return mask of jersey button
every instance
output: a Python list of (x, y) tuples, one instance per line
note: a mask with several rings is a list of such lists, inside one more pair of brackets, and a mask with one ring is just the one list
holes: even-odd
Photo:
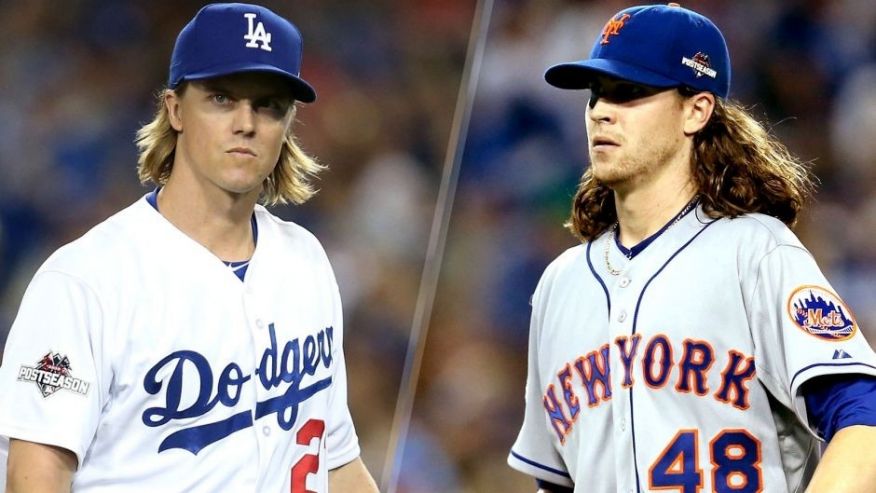
[(256, 319), (255, 322), (256, 326), (260, 329), (264, 328), (264, 324), (263, 320), (259, 318), (260, 319)]
[(620, 287), (624, 288), (628, 286), (630, 283), (630, 279), (626, 277), (622, 277), (619, 282), (620, 286)]
[(627, 316), (626, 311), (623, 311), (622, 309), (618, 315), (617, 319), (619, 322), (623, 322), (625, 321)]
[(622, 432), (626, 430), (626, 424), (625, 419), (622, 419), (621, 418), (619, 427)]
[(269, 426), (264, 426), (262, 429), (262, 431), (265, 436), (269, 436), (271, 434), (271, 430)]

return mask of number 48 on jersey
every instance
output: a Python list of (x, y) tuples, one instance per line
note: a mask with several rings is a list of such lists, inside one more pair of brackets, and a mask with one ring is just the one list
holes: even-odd
[[(711, 465), (712, 487), (716, 493), (756, 493), (762, 491), (762, 483), (760, 442), (744, 430), (738, 429), (721, 430), (709, 443), (708, 452)], [(703, 471), (700, 465), (699, 448), (699, 430), (680, 430), (669, 444), (654, 462), (649, 471), (649, 488), (659, 490), (675, 490), (682, 493), (699, 493), (703, 487)]]

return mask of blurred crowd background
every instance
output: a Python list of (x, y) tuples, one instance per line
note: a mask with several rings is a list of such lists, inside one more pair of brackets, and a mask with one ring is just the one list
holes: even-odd
[[(399, 488), (402, 492), (533, 492), (534, 482), (504, 465), (522, 418), (530, 296), (545, 265), (575, 241), (562, 227), (575, 186), (587, 160), (583, 119), (586, 93), (555, 90), (542, 81), (548, 65), (584, 57), (609, 16), (634, 2), (611, 0), (496, 0), (463, 160), (448, 242)], [(336, 270), (345, 307), (350, 402), (367, 465), (376, 477), (382, 470), (426, 245), (474, 11), (474, 0), (279, 0), (262, 2), (298, 24), (306, 41), (302, 75), (316, 86), (320, 99), (299, 109), (296, 130), (303, 147), (330, 168), (319, 181), (320, 194), (303, 206), (274, 208), (275, 213), (310, 228), (323, 242)], [(134, 132), (154, 111), (154, 93), (165, 83), (172, 44), (179, 30), (204, 2), (185, 0), (0, 0), (0, 305), (0, 342), (4, 341), (29, 278), (52, 251), (150, 190), (136, 182)], [(796, 230), (855, 314), (872, 343), (876, 340), (876, 116), (876, 8), (870, 0), (716, 0), (681, 3), (713, 18), (727, 37), (733, 62), (732, 97), (749, 105), (798, 156), (811, 161), (821, 188)]]

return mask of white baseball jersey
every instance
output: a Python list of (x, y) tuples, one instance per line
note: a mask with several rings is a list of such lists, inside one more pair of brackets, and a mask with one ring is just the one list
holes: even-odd
[[(507, 461), (512, 467), (548, 482), (574, 487), (576, 492), (638, 492), (667, 490), (683, 492), (801, 492), (818, 460), (818, 441), (808, 422), (800, 385), (815, 376), (840, 373), (876, 374), (876, 357), (858, 328), (853, 314), (831, 288), (808, 251), (781, 221), (759, 214), (713, 221), (697, 208), (664, 232), (630, 261), (616, 248), (611, 232), (564, 253), (547, 268), (534, 294), (524, 423)], [(610, 265), (621, 274), (611, 275), (603, 255), (609, 241)]]
[(0, 373), (0, 435), (59, 446), (74, 452), (80, 464), (73, 481), (73, 492), (326, 492), (328, 472), (358, 457), (359, 447), (347, 405), (341, 306), (337, 285), (327, 258), (317, 239), (298, 225), (279, 220), (259, 205), (255, 210), (259, 237), (244, 283), (213, 254), (170, 224), (143, 198), (53, 254), (37, 272), (27, 290), (9, 336)]

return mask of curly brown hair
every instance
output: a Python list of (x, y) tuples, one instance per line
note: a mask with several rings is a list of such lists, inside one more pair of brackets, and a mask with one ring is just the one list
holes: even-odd
[[(734, 101), (717, 99), (712, 116), (704, 128), (694, 136), (691, 167), (700, 203), (705, 213), (714, 218), (739, 216), (746, 213), (762, 213), (778, 218), (790, 227), (794, 225), (801, 209), (815, 191), (814, 179), (807, 164), (797, 158), (742, 106)], [(589, 167), (583, 175), (573, 200), (571, 216), (565, 225), (580, 241), (589, 241), (597, 237), (613, 225), (617, 220), (613, 190), (596, 180)]]
[[(317, 192), (310, 182), (325, 167), (306, 154), (296, 143), (291, 126), (283, 141), (278, 162), (273, 171), (264, 181), (261, 201), (268, 205), (286, 203), (303, 204)], [(157, 93), (156, 112), (152, 121), (142, 126), (137, 132), (135, 142), (139, 150), (138, 167), (138, 175), (141, 183), (153, 182), (158, 185), (164, 185), (170, 176), (176, 148), (177, 133), (171, 125), (167, 108), (164, 101), (168, 88)], [(186, 84), (182, 84), (174, 90), (181, 96), (185, 92)], [(292, 111), (297, 111), (294, 105)]]

